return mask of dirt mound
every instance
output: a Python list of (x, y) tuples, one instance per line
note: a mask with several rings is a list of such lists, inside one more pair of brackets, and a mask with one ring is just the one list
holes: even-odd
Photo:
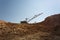
[(60, 14), (58, 14), (50, 16), (45, 19), (44, 24), (47, 25), (48, 23), (49, 26), (53, 26), (54, 28), (55, 25), (59, 25), (60, 23)]
[(57, 15), (53, 15), (46, 18), (43, 22), (37, 24), (39, 25), (43, 26), (41, 27), (48, 29), (46, 30), (51, 30), (51, 31), (55, 29), (53, 28), (60, 26), (60, 14), (55, 14)]
[[(40, 22), (40, 23), (28, 24), (28, 23), (19, 24), (19, 23), (10, 23), (10, 22), (5, 22), (5, 21), (0, 20), (0, 40), (56, 40), (60, 38), (60, 14), (52, 15), (52, 16), (47, 17), (43, 22)], [(52, 34), (52, 33), (54, 33)], [(53, 32), (52, 32), (53, 31)], [(54, 35), (53, 35), (54, 34)], [(55, 39), (56, 38), (56, 39)]]
[(6, 21), (2, 20), (0, 20), (0, 23), (8, 23)]

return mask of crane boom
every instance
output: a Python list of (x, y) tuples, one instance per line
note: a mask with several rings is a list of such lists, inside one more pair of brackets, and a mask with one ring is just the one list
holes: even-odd
[(36, 15), (27, 21), (29, 22), (35, 18), (41, 15), (42, 14), (44, 13), (38, 13), (40, 14)]

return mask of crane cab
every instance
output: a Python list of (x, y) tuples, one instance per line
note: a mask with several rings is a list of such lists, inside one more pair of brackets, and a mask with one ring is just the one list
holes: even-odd
[(21, 21), (21, 23), (29, 23), (26, 21)]

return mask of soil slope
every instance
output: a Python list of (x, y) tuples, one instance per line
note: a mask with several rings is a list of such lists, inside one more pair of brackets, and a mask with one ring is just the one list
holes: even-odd
[(22, 23), (18, 24), (20, 23), (15, 23), (7, 22), (0, 20), (0, 40), (60, 40), (60, 14), (55, 14), (57, 15), (53, 15), (48, 17), (42, 22), (32, 24), (28, 23)]

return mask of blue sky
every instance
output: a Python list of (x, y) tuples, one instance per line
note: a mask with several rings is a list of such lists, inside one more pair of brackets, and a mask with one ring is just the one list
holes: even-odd
[(42, 12), (45, 13), (40, 16), (32, 20), (31, 22), (39, 22), (43, 21), (46, 17), (51, 15), (58, 14), (60, 13), (60, 0), (0, 0), (0, 20), (3, 20), (11, 22), (19, 22), (25, 19), (25, 18), (29, 18), (29, 19), (33, 17), (33, 16), (38, 14)]

